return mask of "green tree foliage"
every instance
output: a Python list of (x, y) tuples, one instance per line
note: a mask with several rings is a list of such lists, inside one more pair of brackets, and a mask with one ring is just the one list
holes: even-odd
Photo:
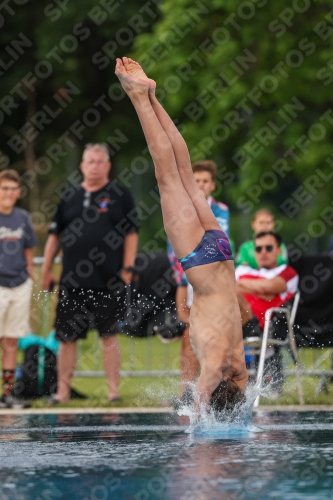
[[(122, 167), (128, 167), (146, 146), (143, 135), (138, 133), (138, 125), (130, 102), (124, 94), (114, 73), (115, 59), (131, 51), (134, 37), (142, 31), (149, 32), (152, 24), (158, 17), (158, 7), (153, 2), (104, 0), (97, 3), (92, 0), (81, 0), (79, 4), (68, 0), (53, 0), (49, 2), (22, 0), (1, 7), (0, 18), (2, 51), (0, 65), (2, 92), (0, 108), (0, 168), (13, 167), (23, 175), (24, 183), (22, 205), (34, 213), (34, 223), (45, 235), (45, 225), (52, 215), (63, 188), (78, 180), (77, 171), (81, 151), (87, 142), (104, 141), (109, 144), (114, 166), (112, 176), (122, 174)], [(126, 185), (132, 188), (136, 197), (140, 198), (141, 177), (135, 174), (122, 176)], [(150, 189), (154, 188), (155, 181), (152, 174), (147, 184)]]
[(333, 38), (333, 14), (331, 2), (314, 0), (270, 2), (266, 0), (196, 0), (179, 0), (176, 5), (173, 0), (165, 0), (162, 5), (162, 19), (154, 25), (153, 34), (142, 34), (136, 39), (135, 54), (151, 77), (156, 79), (160, 96), (169, 112), (177, 119), (189, 147), (192, 160), (215, 157), (219, 164), (221, 181), (226, 187), (223, 197), (246, 220), (259, 206), (268, 205), (278, 207), (278, 215), (285, 223), (290, 237), (298, 235), (295, 221), (301, 221), (301, 225), (310, 237), (322, 236), (331, 229), (333, 208), (332, 204), (333, 162), (332, 148), (333, 118), (332, 86), (333, 76), (332, 42)]
[[(35, 1), (11, 0), (0, 9), (0, 36), (2, 47), (0, 70), (2, 94), (0, 101), (0, 169), (13, 166), (23, 174), (26, 195), (21, 204), (37, 214), (34, 220), (43, 232), (59, 198), (59, 187), (76, 180), (74, 175), (84, 143), (105, 140), (110, 146), (114, 163), (113, 174), (132, 189), (142, 211), (142, 242), (149, 240), (161, 227), (161, 219), (151, 162), (137, 118), (129, 100), (121, 91), (114, 73), (115, 58), (131, 53), (140, 60), (149, 74), (157, 80), (160, 99), (177, 122), (189, 146), (192, 159), (215, 158), (219, 166), (218, 197), (230, 204), (233, 213), (232, 232), (237, 242), (247, 234), (249, 218), (259, 206), (270, 205), (277, 213), (289, 240), (302, 231), (312, 237), (321, 236), (323, 246), (330, 226), (332, 169), (331, 152), (332, 120), (330, 113), (332, 106), (331, 90), (333, 81), (332, 38), (333, 25), (330, 1), (298, 0), (275, 2), (264, 0), (164, 0), (158, 8), (158, 0), (144, 1), (83, 0), (78, 4), (68, 0)], [(324, 233), (320, 225), (309, 227), (314, 218), (324, 225)]]

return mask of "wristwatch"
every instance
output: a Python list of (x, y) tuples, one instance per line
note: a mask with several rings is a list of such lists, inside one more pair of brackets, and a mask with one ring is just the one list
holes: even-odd
[(121, 270), (122, 271), (130, 272), (133, 273), (134, 269), (133, 267), (129, 266), (124, 266), (126, 267), (122, 267)]

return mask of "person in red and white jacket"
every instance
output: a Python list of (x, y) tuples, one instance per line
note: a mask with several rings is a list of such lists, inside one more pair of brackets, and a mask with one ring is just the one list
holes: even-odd
[[(279, 307), (292, 299), (297, 290), (299, 278), (297, 272), (290, 266), (286, 264), (277, 265), (277, 260), (281, 252), (281, 246), (282, 240), (280, 235), (272, 231), (265, 231), (257, 234), (254, 241), (256, 259), (258, 263), (259, 269), (254, 269), (248, 266), (241, 265), (236, 268), (236, 289), (241, 312), (243, 332), (244, 337), (260, 334), (263, 330), (265, 313), (270, 307)], [(271, 360), (276, 369), (281, 375), (281, 358), (279, 349), (272, 349), (267, 351), (266, 358), (273, 355)], [(279, 376), (280, 383), (276, 387), (277, 392), (281, 392), (282, 388), (282, 381), (283, 377)]]

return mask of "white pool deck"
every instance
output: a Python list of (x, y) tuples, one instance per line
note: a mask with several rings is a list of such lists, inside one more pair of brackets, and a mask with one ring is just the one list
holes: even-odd
[[(67, 408), (50, 407), (52, 408), (44, 408), (16, 409), (0, 409), (0, 415), (37, 415), (60, 414), (119, 414), (142, 413), (172, 413), (174, 410), (170, 407), (126, 407), (110, 408), (102, 407)], [(266, 405), (264, 406), (259, 406), (255, 411), (256, 415), (259, 412), (296, 412), (319, 411), (323, 411), (328, 412), (333, 411), (333, 405)]]

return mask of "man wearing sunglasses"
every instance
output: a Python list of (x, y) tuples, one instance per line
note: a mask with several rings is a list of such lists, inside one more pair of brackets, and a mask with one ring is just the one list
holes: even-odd
[[(264, 231), (257, 234), (254, 240), (255, 254), (258, 265), (258, 269), (254, 269), (249, 266), (241, 265), (236, 268), (236, 289), (241, 312), (243, 332), (244, 337), (260, 335), (263, 331), (264, 325), (265, 312), (272, 307), (279, 307), (292, 299), (297, 290), (298, 284), (298, 276), (295, 270), (290, 266), (286, 264), (278, 265), (278, 259), (281, 253), (281, 235), (272, 231)], [(274, 367), (274, 371), (277, 375), (277, 379), (273, 386), (277, 395), (282, 392), (282, 386), (283, 382), (282, 371), (281, 356), (278, 348), (268, 348), (266, 355), (267, 360), (270, 356), (270, 364)]]
[[(268, 208), (261, 208), (254, 213), (251, 223), (251, 227), (254, 235), (264, 231), (275, 231), (275, 219), (273, 214)], [(255, 247), (253, 238), (252, 239), (241, 244), (237, 253), (235, 260), (236, 266), (241, 265), (247, 265), (255, 269), (258, 269), (258, 263), (256, 257)], [(281, 251), (278, 257), (277, 264), (288, 264), (288, 258), (287, 249), (284, 243), (281, 243), (280, 247)]]

